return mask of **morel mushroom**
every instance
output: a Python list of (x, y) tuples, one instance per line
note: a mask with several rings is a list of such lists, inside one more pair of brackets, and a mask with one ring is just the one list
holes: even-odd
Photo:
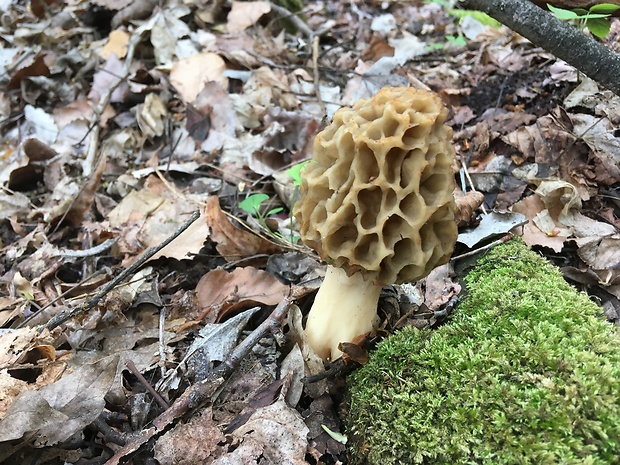
[(313, 160), (302, 170), (301, 198), (294, 207), (294, 214), (300, 222), (300, 234), (304, 243), (315, 250), (329, 264), (326, 274), (307, 319), (305, 331), (309, 343), (316, 353), (327, 361), (341, 357), (339, 343), (352, 341), (356, 336), (372, 331), (378, 323), (377, 307), (382, 285), (415, 281), (427, 275), (435, 267), (449, 261), (457, 236), (457, 228), (454, 219), (454, 175), (451, 167), (455, 151), (451, 143), (452, 129), (445, 125), (447, 111), (440, 98), (432, 92), (405, 87), (383, 88), (371, 98), (359, 100), (351, 107), (342, 108), (335, 113), (333, 120), (315, 139)]

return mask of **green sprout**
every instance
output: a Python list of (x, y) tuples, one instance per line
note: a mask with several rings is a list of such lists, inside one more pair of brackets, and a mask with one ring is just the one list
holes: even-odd
[(299, 187), (301, 184), (301, 171), (310, 160), (307, 160), (303, 162), (296, 165), (295, 165), (288, 170), (287, 170), (286, 174), (290, 176), (293, 180), (295, 186)]
[(560, 8), (547, 4), (548, 9), (560, 20), (574, 22), (582, 31), (586, 28), (595, 36), (602, 39), (609, 33), (611, 25), (609, 18), (611, 14), (620, 9), (620, 5), (604, 3), (594, 5), (587, 10), (581, 8), (577, 8), (569, 10)]
[(260, 220), (278, 213), (284, 210), (281, 206), (270, 210), (264, 214), (262, 214), (260, 208), (263, 203), (270, 198), (267, 194), (252, 194), (238, 204), (239, 208)]
[(272, 237), (280, 241), (289, 242), (294, 245), (299, 241), (300, 236), (292, 234), (293, 228), (293, 217), (292, 213), (295, 200), (298, 194), (301, 183), (301, 171), (305, 165), (309, 162), (309, 160), (293, 166), (285, 173), (292, 178), (295, 187), (289, 211), (289, 215), (291, 235), (287, 240), (281, 233), (272, 231), (268, 226), (266, 220), (271, 216), (283, 211), (284, 207), (278, 207), (271, 209), (264, 213), (262, 206), (270, 197), (266, 194), (262, 193), (252, 194), (248, 196), (238, 204), (239, 208), (258, 220), (259, 225)]
[[(458, 9), (454, 8), (454, 2), (450, 2), (446, 0), (425, 0), (425, 3), (437, 3), (445, 10), (447, 14), (458, 19), (460, 25), (466, 17), (470, 17), (485, 26), (490, 26), (496, 29), (500, 27), (502, 24), (485, 13), (477, 10)], [(449, 35), (445, 37), (447, 44), (441, 43), (432, 44), (427, 46), (427, 51), (442, 50), (449, 44), (458, 47), (463, 47), (467, 44), (466, 39), (462, 32), (457, 35), (459, 36)]]
[(450, 43), (458, 47), (462, 47), (466, 46), (466, 40), (463, 34), (461, 33), (457, 36), (450, 35), (446, 36), (446, 40)]
[(461, 21), (467, 16), (471, 17), (480, 23), (485, 26), (490, 26), (497, 29), (501, 26), (501, 23), (496, 20), (485, 13), (480, 11), (475, 10), (459, 9), (451, 9), (446, 11), (448, 14), (457, 18)]
[(291, 203), (289, 211), (289, 216), (291, 235), (289, 239), (292, 244), (296, 244), (300, 240), (300, 236), (292, 234), (293, 228), (293, 210), (295, 201), (299, 194), (299, 190), (301, 185), (301, 170), (312, 160), (307, 160), (303, 162), (293, 166), (285, 172), (287, 175), (292, 178), (295, 188), (291, 199)]

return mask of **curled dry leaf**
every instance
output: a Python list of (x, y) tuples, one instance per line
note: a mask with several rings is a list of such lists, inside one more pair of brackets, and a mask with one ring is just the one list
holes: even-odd
[[(28, 352), (37, 349), (41, 344), (42, 340), (36, 328), (22, 328), (20, 329), (7, 331), (0, 335), (0, 369), (10, 368), (27, 357)], [(50, 360), (55, 360), (55, 352), (44, 351), (40, 353), (40, 356), (33, 360), (31, 358), (30, 363), (34, 363), (41, 358), (46, 358)], [(50, 346), (47, 343), (43, 346)]]
[(528, 246), (538, 245), (550, 248), (556, 252), (560, 252), (567, 237), (559, 234), (560, 230), (558, 228), (558, 234), (549, 234), (543, 231), (534, 223), (534, 219), (538, 217), (543, 211), (547, 211), (541, 198), (536, 195), (532, 195), (523, 199), (513, 206), (513, 212), (521, 213), (528, 219), (528, 223), (524, 225), (521, 237)]
[(454, 281), (450, 275), (450, 265), (446, 264), (436, 268), (426, 277), (424, 282), (425, 286), (424, 302), (431, 311), (436, 311), (442, 308), (452, 299), (460, 294), (461, 287), (458, 283)]
[(146, 97), (144, 103), (136, 107), (136, 118), (139, 126), (143, 134), (150, 139), (161, 136), (164, 132), (166, 122), (166, 118), (168, 114), (165, 104), (159, 96), (155, 93), (149, 93)]
[(7, 85), (7, 89), (19, 89), (23, 79), (34, 76), (50, 76), (50, 71), (49, 66), (52, 60), (52, 56), (42, 53), (32, 57), (27, 57), (22, 61), (17, 69), (11, 77)]
[(484, 201), (484, 194), (476, 191), (472, 191), (465, 193), (457, 189), (454, 193), (456, 204), (455, 220), (459, 227), (466, 225), (472, 218), (475, 210), (481, 206)]
[(277, 305), (289, 292), (289, 288), (280, 282), (273, 276), (265, 271), (250, 267), (238, 268), (231, 272), (219, 269), (208, 272), (201, 278), (196, 287), (196, 292), (199, 304), (204, 309), (207, 322), (220, 321), (232, 313), (258, 305)]
[(586, 237), (575, 240), (579, 246), (578, 253), (581, 259), (595, 270), (609, 270), (609, 275), (600, 283), (604, 285), (612, 281), (612, 276), (618, 277), (618, 269), (620, 265), (620, 235), (616, 234), (610, 237)]
[(75, 200), (70, 206), (65, 215), (65, 220), (74, 226), (79, 226), (89, 211), (94, 201), (96, 192), (100, 185), (103, 174), (105, 170), (107, 159), (105, 154), (102, 152), (91, 175), (82, 187)]
[(253, 233), (239, 229), (232, 224), (225, 213), (221, 210), (218, 197), (216, 196), (210, 196), (208, 200), (205, 212), (206, 220), (212, 231), (211, 237), (213, 241), (217, 243), (216, 248), (219, 253), (228, 261), (232, 261), (258, 254), (270, 254), (282, 252), (280, 247)]
[(133, 20), (144, 19), (150, 15), (157, 4), (155, 0), (139, 0), (135, 1), (131, 1), (112, 18), (111, 26), (114, 30), (121, 25), (129, 22)]

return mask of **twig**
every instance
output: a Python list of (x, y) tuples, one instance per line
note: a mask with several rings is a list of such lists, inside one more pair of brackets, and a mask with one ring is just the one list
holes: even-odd
[(128, 436), (124, 433), (120, 433), (111, 427), (105, 420), (104, 415), (99, 415), (91, 425), (103, 434), (105, 442), (108, 443), (110, 442), (117, 445), (121, 446), (125, 445)]
[(175, 239), (193, 223), (200, 216), (200, 212), (196, 211), (174, 233), (160, 244), (147, 250), (143, 255), (111, 281), (100, 289), (97, 293), (81, 306), (75, 308), (57, 315), (39, 329), (40, 332), (46, 329), (51, 330), (63, 323), (76, 316), (86, 312), (96, 306), (106, 294), (132, 274), (152, 257)]
[[(466, 165), (462, 164), (462, 170), (464, 173), (469, 183), (472, 192), (477, 192), (474, 185)], [(483, 203), (480, 207), (484, 215), (487, 215), (488, 213), (485, 208)]]
[(514, 234), (508, 233), (499, 239), (479, 248), (465, 253), (460, 255), (451, 257), (450, 261), (454, 261), (471, 256), (475, 255), (479, 253), (490, 249), (502, 243), (506, 242), (514, 237)]
[(320, 80), (318, 64), (319, 41), (319, 37), (315, 36), (312, 41), (312, 47), (313, 71), (313, 75), (315, 91), (319, 105), (320, 105), (321, 111), (324, 116), (327, 116), (327, 111), (324, 103), (322, 99), (320, 88)]
[(116, 243), (118, 239), (111, 238), (96, 246), (88, 249), (79, 250), (65, 249), (60, 249), (59, 252), (60, 256), (64, 258), (83, 258), (97, 255), (112, 247), (112, 245)]
[(286, 316), (292, 303), (292, 297), (287, 297), (281, 301), (265, 321), (240, 343), (224, 362), (213, 371), (203, 380), (188, 388), (173, 404), (170, 408), (154, 419), (150, 427), (139, 432), (127, 440), (127, 444), (119, 450), (104, 465), (118, 465), (123, 458), (137, 450), (190, 410), (197, 408), (210, 399), (224, 381), (228, 377), (236, 370), (240, 362), (252, 349), (255, 344), (269, 333), (274, 333), (280, 329), (282, 321)]
[[(464, 163), (461, 164), (461, 175), (464, 174), (473, 192), (477, 192), (472, 179), (469, 172), (466, 166), (469, 164), (471, 155), (473, 153), (474, 145), (473, 143), (470, 143), (469, 151), (467, 155), (467, 158)], [(485, 208), (484, 203), (480, 206), (484, 215), (487, 215), (488, 213)], [(465, 184), (462, 188), (463, 193), (466, 193)]]
[(160, 312), (159, 319), (159, 330), (158, 345), (160, 360), (160, 367), (161, 377), (164, 378), (166, 373), (166, 366), (165, 333), (165, 323), (168, 311), (166, 306), (163, 306)]
[(299, 18), (298, 14), (294, 13), (283, 7), (274, 3), (275, 2), (270, 2), (270, 6), (272, 11), (277, 14), (286, 19), (291, 21), (296, 28), (310, 39), (313, 39), (314, 33), (303, 20)]
[(135, 365), (132, 360), (128, 360), (124, 363), (131, 372), (140, 382), (144, 387), (153, 397), (159, 405), (165, 409), (169, 409), (169, 404), (161, 396), (149, 383), (140, 372)]

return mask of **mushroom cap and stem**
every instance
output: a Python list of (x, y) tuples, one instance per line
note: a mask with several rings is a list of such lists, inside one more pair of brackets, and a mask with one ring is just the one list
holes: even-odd
[(305, 244), (314, 249), (328, 264), (326, 275), (308, 316), (305, 331), (309, 344), (322, 359), (333, 360), (341, 356), (339, 345), (376, 328), (378, 321), (377, 308), (381, 287), (386, 284), (415, 281), (427, 275), (435, 267), (449, 261), (457, 235), (457, 228), (454, 219), (454, 190), (452, 131), (446, 124), (447, 111), (440, 98), (432, 92), (404, 87), (386, 87), (369, 99), (361, 99), (351, 107), (342, 108), (335, 113), (333, 120), (315, 139), (313, 161), (305, 166), (302, 172), (301, 198), (295, 205), (294, 214), (300, 222), (300, 235)]

